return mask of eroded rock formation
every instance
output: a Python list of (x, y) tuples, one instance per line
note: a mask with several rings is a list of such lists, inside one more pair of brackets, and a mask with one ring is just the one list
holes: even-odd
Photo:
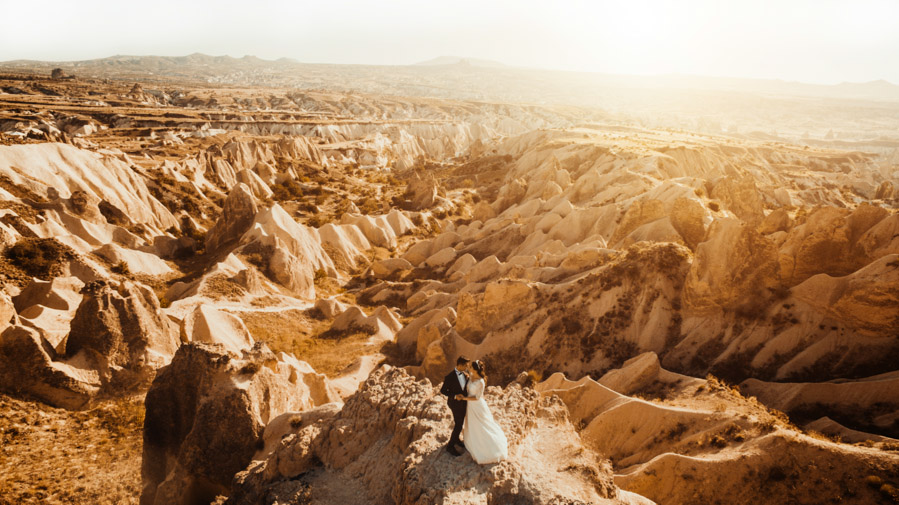
[(510, 440), (510, 459), (495, 465), (479, 466), (466, 455), (456, 459), (444, 450), (450, 431), (450, 416), (443, 399), (429, 383), (418, 381), (400, 369), (384, 367), (374, 372), (339, 412), (322, 417), (301, 415), (285, 430), (277, 447), (236, 476), (233, 494), (226, 503), (238, 505), (260, 504), (272, 500), (296, 503), (331, 503), (464, 504), (474, 500), (489, 503), (625, 503), (611, 480), (608, 464), (582, 445), (570, 423), (565, 407), (556, 399), (542, 398), (534, 391), (514, 384), (503, 390), (492, 388), (487, 397), (493, 413)]
[(144, 429), (143, 488), (141, 504), (182, 504), (209, 503), (219, 494), (228, 495), (233, 475), (243, 469), (263, 442), (263, 433), (267, 423), (284, 412), (304, 410), (336, 400), (337, 396), (330, 390), (326, 379), (312, 370), (308, 365), (286, 356), (277, 356), (261, 344), (236, 356), (220, 345), (193, 343), (180, 346), (171, 364), (160, 371), (147, 394)]

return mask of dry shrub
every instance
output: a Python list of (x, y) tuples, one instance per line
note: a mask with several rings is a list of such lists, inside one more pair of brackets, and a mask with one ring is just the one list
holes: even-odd
[(127, 263), (123, 261), (118, 262), (109, 269), (114, 273), (122, 275), (128, 275), (131, 273), (130, 268)]
[(304, 193), (302, 186), (294, 180), (287, 180), (281, 183), (271, 186), (272, 194), (271, 198), (275, 201), (284, 201), (300, 199)]
[(72, 249), (56, 240), (51, 238), (44, 239), (40, 238), (22, 238), (6, 251), (5, 255), (9, 262), (23, 271), (29, 276), (49, 280), (58, 275), (63, 261), (75, 258), (75, 253)]
[(114, 437), (135, 436), (139, 436), (142, 431), (143, 427), (145, 412), (143, 399), (139, 397), (133, 397), (116, 401), (98, 408), (94, 410), (101, 425), (104, 428)]
[(879, 489), (880, 492), (883, 497), (890, 500), (894, 503), (899, 503), (899, 489), (892, 485), (885, 482)]
[(868, 475), (865, 479), (865, 483), (870, 487), (874, 488), (878, 488), (883, 484), (883, 480), (879, 476), (873, 475)]

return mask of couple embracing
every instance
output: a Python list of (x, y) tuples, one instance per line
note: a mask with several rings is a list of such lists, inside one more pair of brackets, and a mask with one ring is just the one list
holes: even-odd
[[(483, 397), (486, 386), (485, 363), (476, 360), (471, 362), (464, 357), (459, 357), (455, 368), (445, 377), (440, 393), (447, 397), (448, 405), (453, 415), (454, 427), (446, 450), (455, 456), (460, 456), (459, 447), (464, 447), (478, 464), (496, 463), (508, 457), (508, 447), (507, 440), (501, 428), (495, 421)], [(460, 437), (460, 433), (464, 438), (464, 444)]]

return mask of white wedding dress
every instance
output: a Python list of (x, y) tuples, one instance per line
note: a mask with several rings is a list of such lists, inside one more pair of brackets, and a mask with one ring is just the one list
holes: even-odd
[(477, 398), (477, 400), (468, 402), (463, 429), (463, 440), (465, 448), (478, 464), (496, 463), (508, 457), (508, 442), (501, 428), (495, 421), (483, 397), (485, 382), (482, 378), (469, 383), (467, 388), (468, 396)]

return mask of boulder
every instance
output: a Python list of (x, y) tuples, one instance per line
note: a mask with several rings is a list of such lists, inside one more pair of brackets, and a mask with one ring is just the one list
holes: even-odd
[(406, 214), (399, 210), (394, 208), (389, 211), (386, 216), (387, 221), (393, 229), (394, 233), (398, 236), (404, 235), (410, 232), (416, 228), (415, 224), (413, 222)]
[(338, 300), (331, 298), (327, 299), (320, 299), (315, 302), (313, 308), (322, 314), (326, 318), (331, 319), (342, 313), (347, 309), (346, 305)]
[(265, 425), (284, 412), (305, 410), (338, 399), (327, 392), (326, 381), (303, 362), (284, 362), (261, 343), (237, 357), (219, 345), (192, 343), (180, 347), (170, 365), (160, 370), (146, 396), (146, 415), (144, 423), (142, 473), (143, 486), (141, 504), (191, 505), (211, 502), (218, 495), (228, 495), (234, 474), (246, 467), (256, 451), (264, 446)]
[(485, 222), (495, 217), (496, 217), (496, 213), (492, 207), (486, 201), (481, 201), (477, 203), (472, 211), (472, 218), (478, 221)]
[(496, 199), (497, 210), (501, 212), (516, 204), (520, 203), (526, 195), (528, 187), (528, 182), (524, 179), (519, 178), (509, 181), (501, 187)]
[(312, 265), (307, 261), (303, 261), (292, 254), (285, 248), (277, 247), (269, 260), (269, 271), (274, 279), (279, 283), (299, 296), (304, 298), (311, 299), (315, 297), (314, 273)]
[(406, 350), (412, 349), (417, 346), (419, 332), (433, 321), (446, 320), (450, 322), (454, 322), (456, 317), (456, 311), (451, 307), (446, 307), (439, 309), (433, 309), (425, 313), (411, 321), (396, 334), (396, 343), (402, 348)]
[(5, 292), (0, 292), (0, 332), (4, 331), (9, 325), (14, 324), (16, 316), (16, 311), (13, 300)]
[(782, 208), (778, 208), (766, 216), (758, 226), (758, 232), (764, 235), (766, 235), (780, 231), (787, 232), (793, 225), (792, 219), (786, 209)]
[(263, 294), (265, 291), (263, 285), (264, 280), (257, 270), (253, 268), (246, 268), (241, 270), (230, 278), (230, 280), (244, 288), (248, 293), (256, 295)]
[(503, 273), (503, 265), (496, 256), (490, 255), (479, 262), (470, 269), (466, 275), (468, 282), (482, 282), (497, 277)]
[(477, 260), (470, 254), (466, 253), (455, 260), (450, 268), (447, 270), (446, 275), (452, 280), (463, 277), (467, 273), (477, 264)]
[(407, 260), (413, 265), (417, 266), (426, 260), (430, 256), (433, 245), (433, 240), (423, 240), (415, 243), (402, 255), (402, 258)]
[(448, 318), (440, 318), (426, 324), (418, 330), (416, 348), (416, 359), (423, 360), (428, 352), (428, 348), (432, 343), (441, 341), (447, 335), (454, 331), (452, 323)]
[(63, 354), (65, 350), (66, 337), (70, 330), (70, 325), (75, 313), (75, 309), (65, 311), (52, 309), (46, 307), (42, 305), (33, 305), (18, 313), (18, 324), (30, 327), (36, 329), (44, 340), (58, 353)]
[(80, 291), (85, 284), (75, 277), (54, 277), (51, 281), (46, 281), (35, 278), (17, 295), (12, 298), (16, 311), (21, 312), (34, 305), (40, 305), (54, 310), (67, 311), (76, 309), (80, 303), (82, 298)]
[(464, 337), (476, 342), (484, 338), (484, 333), (494, 329), (504, 328), (523, 315), (535, 311), (536, 289), (527, 282), (517, 280), (504, 279), (488, 283), (483, 294), (462, 293), (457, 304), (457, 318), (455, 322), (455, 329)]
[(451, 247), (446, 247), (436, 252), (427, 258), (424, 263), (427, 267), (436, 268), (443, 268), (450, 264), (456, 257), (457, 251)]

